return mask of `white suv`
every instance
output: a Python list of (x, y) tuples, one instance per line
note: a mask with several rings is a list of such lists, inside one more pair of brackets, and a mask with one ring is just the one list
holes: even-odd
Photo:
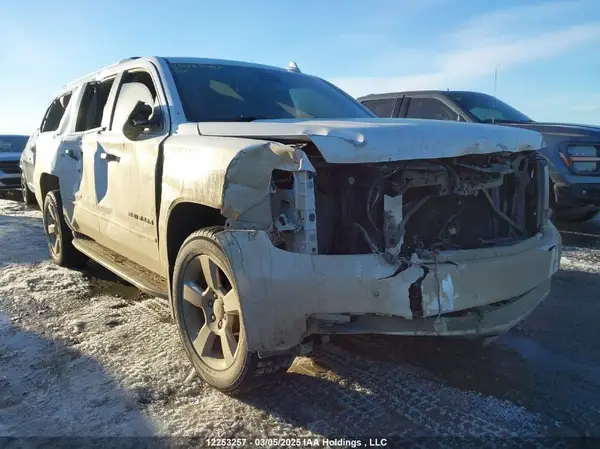
[(286, 69), (222, 60), (153, 57), (128, 59), (72, 82), (53, 98), (37, 135), (34, 190), (42, 209), (51, 256), (58, 265), (79, 266), (92, 258), (145, 291), (169, 299), (185, 350), (203, 379), (224, 392), (235, 393), (255, 384), (256, 379), (286, 371), (296, 354), (310, 347), (314, 335), (368, 333), (484, 337), (501, 333), (525, 317), (549, 293), (551, 277), (559, 267), (561, 237), (548, 219), (548, 177), (544, 159), (537, 154), (543, 138), (536, 132), (499, 126), (418, 120), (379, 119), (347, 94), (320, 78), (300, 73), (296, 66)]

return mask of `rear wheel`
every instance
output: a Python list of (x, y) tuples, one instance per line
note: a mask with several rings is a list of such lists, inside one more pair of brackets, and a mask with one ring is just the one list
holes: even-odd
[(23, 202), (27, 205), (33, 205), (36, 203), (36, 199), (34, 194), (33, 193), (29, 188), (24, 173), (22, 173), (21, 176), (21, 186), (22, 198)]
[(62, 205), (59, 190), (48, 192), (44, 201), (43, 212), (43, 223), (49, 249), (50, 255), (54, 263), (58, 265), (70, 268), (79, 268), (85, 265), (89, 259), (72, 245), (73, 233), (64, 220)]
[(234, 278), (228, 259), (215, 237), (218, 232), (222, 231), (222, 227), (212, 227), (196, 231), (187, 238), (180, 249), (174, 267), (172, 296), (175, 319), (186, 353), (202, 379), (215, 388), (228, 394), (236, 394), (257, 386), (275, 375), (283, 373), (290, 367), (294, 359), (294, 355), (283, 355), (262, 359), (258, 358), (257, 354), (248, 351), (245, 326)]

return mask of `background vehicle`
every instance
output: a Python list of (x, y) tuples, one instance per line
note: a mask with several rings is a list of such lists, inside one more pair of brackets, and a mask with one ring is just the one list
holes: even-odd
[(22, 135), (0, 135), (0, 190), (4, 191), (13, 190), (18, 190), (21, 186), (21, 170), (19, 166), (19, 161), (24, 148), (28, 140), (28, 136)]
[[(257, 380), (286, 371), (296, 355), (306, 351), (315, 335), (337, 333), (372, 333), (481, 337), (503, 333), (526, 316), (546, 297), (560, 260), (561, 240), (556, 228), (548, 221), (548, 179), (545, 161), (537, 152), (543, 140), (539, 133), (495, 126), (424, 121), (411, 124), (380, 120), (350, 96), (323, 80), (286, 69), (223, 60), (157, 57), (128, 59), (69, 84), (52, 100), (34, 140), (36, 159), (33, 178), (52, 260), (63, 266), (78, 267), (91, 258), (152, 295), (169, 298), (182, 343), (194, 367), (207, 383), (230, 394), (255, 386)], [(485, 135), (488, 143), (474, 146)]]
[(600, 206), (600, 127), (584, 125), (536, 122), (521, 112), (492, 96), (482, 93), (466, 91), (407, 91), (401, 92), (376, 94), (360, 97), (359, 101), (380, 117), (415, 118), (498, 124), (529, 129), (540, 132), (544, 137), (546, 145), (542, 152), (549, 162), (552, 195), (551, 202), (558, 219), (568, 221), (584, 221), (594, 217)]

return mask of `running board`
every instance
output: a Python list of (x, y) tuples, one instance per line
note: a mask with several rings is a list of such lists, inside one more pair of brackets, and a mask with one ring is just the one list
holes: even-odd
[(146, 293), (155, 296), (163, 298), (168, 298), (168, 288), (166, 279), (111, 250), (99, 244), (93, 240), (85, 238), (75, 238), (72, 242), (74, 247), (82, 253), (112, 272)]

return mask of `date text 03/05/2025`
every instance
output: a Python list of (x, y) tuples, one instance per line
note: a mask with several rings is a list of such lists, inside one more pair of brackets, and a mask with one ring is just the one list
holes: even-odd
[(208, 447), (241, 447), (245, 446), (266, 447), (325, 447), (332, 448), (336, 447), (345, 448), (370, 447), (385, 447), (389, 444), (386, 438), (351, 439), (343, 438), (257, 438), (253, 439), (239, 438), (208, 438), (206, 441)]

